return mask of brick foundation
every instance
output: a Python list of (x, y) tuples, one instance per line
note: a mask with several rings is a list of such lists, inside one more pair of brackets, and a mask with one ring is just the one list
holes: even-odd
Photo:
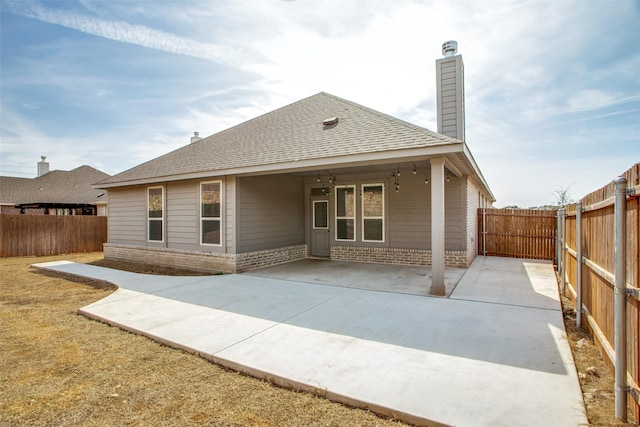
[[(338, 261), (371, 262), (378, 263), (384, 263), (406, 265), (431, 265), (431, 251), (418, 249), (387, 248), (369, 247), (343, 246), (331, 246), (330, 251), (330, 259)], [(449, 267), (464, 268), (468, 266), (468, 257), (466, 251), (445, 251), (445, 266)]]
[[(107, 243), (104, 246), (104, 258), (109, 259), (136, 262), (162, 266), (175, 267), (198, 271), (213, 273), (217, 272), (232, 273), (237, 273), (280, 264), (306, 258), (309, 254), (307, 245), (298, 245), (280, 248), (237, 254), (212, 253), (208, 252), (196, 252), (163, 248), (153, 248)], [(402, 265), (422, 265), (426, 266), (431, 264), (431, 250), (363, 247), (333, 245), (330, 249), (330, 259), (338, 261), (367, 262), (395, 264)], [(465, 251), (445, 251), (445, 267), (466, 268), (469, 264), (469, 254)]]
[(271, 266), (288, 262), (306, 258), (307, 256), (307, 245), (298, 245), (288, 247), (252, 252), (236, 254), (236, 272), (242, 272), (265, 267)]
[(220, 272), (231, 273), (235, 272), (235, 254), (220, 254), (205, 252), (195, 252), (164, 248), (153, 248), (107, 243), (104, 246), (104, 255), (105, 259), (109, 259), (142, 263), (146, 264), (182, 268), (190, 270), (215, 273)]
[(238, 254), (231, 254), (187, 251), (164, 248), (153, 248), (105, 243), (104, 248), (104, 258), (108, 259), (143, 263), (153, 265), (183, 268), (190, 270), (214, 273), (216, 272), (233, 273), (241, 272), (283, 263), (307, 257), (307, 245), (302, 245)]

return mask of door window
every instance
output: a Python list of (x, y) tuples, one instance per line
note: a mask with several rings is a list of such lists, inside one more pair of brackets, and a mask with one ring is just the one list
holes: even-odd
[(328, 229), (328, 201), (313, 201), (313, 229)]

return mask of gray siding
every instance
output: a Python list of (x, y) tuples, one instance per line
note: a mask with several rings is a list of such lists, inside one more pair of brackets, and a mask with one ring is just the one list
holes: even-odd
[(466, 185), (466, 178), (451, 176), (450, 182), (445, 183), (445, 250), (466, 250), (466, 235), (465, 231), (466, 217), (466, 195), (465, 191)]
[(146, 186), (138, 186), (123, 189), (115, 188), (109, 190), (109, 196), (108, 213), (109, 211), (108, 230), (109, 242), (122, 244), (143, 245), (147, 245), (146, 228), (147, 215), (146, 212)]
[(273, 175), (257, 177), (245, 177), (237, 179), (238, 215), (238, 253), (248, 252), (304, 244), (304, 187), (302, 178), (293, 176)]
[(462, 58), (458, 56), (448, 58), (442, 58), (436, 61), (437, 89), (437, 126), (438, 132), (464, 141), (464, 82)]
[[(389, 198), (389, 246), (393, 248), (431, 249), (431, 196), (430, 185), (425, 184), (424, 176), (407, 174), (407, 176), (402, 176), (400, 190), (397, 194), (391, 185), (388, 190)], [(451, 175), (450, 182), (445, 183), (445, 250), (465, 250), (464, 222), (465, 218), (463, 209), (465, 196), (463, 189), (463, 179)]]
[(389, 246), (393, 248), (426, 249), (431, 249), (431, 233), (430, 229), (431, 213), (431, 197), (430, 185), (425, 184), (425, 176), (413, 175), (407, 175), (407, 177), (401, 176), (400, 192), (396, 193), (393, 187), (393, 181), (388, 189), (389, 201)]
[[(146, 193), (148, 186), (139, 186), (123, 189), (113, 189), (108, 193), (114, 197), (109, 202), (109, 243), (124, 244), (149, 247), (164, 247), (172, 249), (192, 251), (224, 252), (225, 246), (206, 246), (200, 245), (199, 200), (200, 183), (209, 180), (172, 181), (165, 185), (165, 193), (164, 242), (147, 242), (147, 230)], [(225, 224), (228, 218), (222, 217)]]
[(186, 250), (197, 250), (199, 239), (198, 230), (199, 182), (189, 181), (176, 182), (168, 183), (166, 187), (166, 225), (165, 225), (167, 241), (167, 246), (170, 248)]
[[(305, 244), (305, 221), (309, 220), (305, 211), (304, 182), (300, 176), (272, 175), (257, 177), (227, 178), (223, 183), (224, 192), (223, 243), (221, 247), (199, 245), (199, 180), (168, 183), (165, 189), (165, 247), (184, 250), (241, 253)], [(356, 242), (338, 242), (342, 245), (369, 246), (415, 249), (430, 249), (431, 243), (430, 221), (430, 185), (424, 184), (424, 175), (402, 174), (400, 191), (396, 194), (387, 174), (342, 175), (339, 184), (356, 185), (359, 193), (362, 184), (385, 183), (385, 243), (362, 243), (361, 201), (356, 199)], [(475, 209), (479, 204), (477, 187), (468, 179), (451, 176), (450, 182), (445, 183), (445, 246), (447, 250), (463, 250), (475, 244), (476, 222)], [(109, 191), (109, 242), (142, 246), (159, 246), (146, 240), (146, 185)], [(330, 200), (330, 225), (334, 226), (334, 196)], [(309, 179), (309, 185), (315, 184), (315, 179)]]
[(227, 177), (225, 184), (225, 195), (224, 200), (225, 204), (224, 209), (225, 213), (223, 218), (224, 224), (226, 248), (226, 252), (231, 253), (236, 253), (237, 230), (235, 229), (235, 225), (237, 222), (237, 211), (236, 207), (237, 191), (237, 185), (238, 179), (235, 177)]

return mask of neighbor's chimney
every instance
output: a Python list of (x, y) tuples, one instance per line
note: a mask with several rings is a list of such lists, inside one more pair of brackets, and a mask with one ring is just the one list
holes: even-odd
[(191, 137), (191, 143), (197, 142), (203, 138), (199, 137), (199, 132), (195, 131), (194, 134), (195, 135)]
[(436, 59), (436, 79), (437, 113), (437, 132), (464, 141), (465, 137), (464, 81), (464, 68), (461, 55), (456, 55), (457, 51), (457, 41), (448, 41), (442, 44), (442, 51), (444, 58)]
[(49, 172), (49, 163), (44, 160), (46, 160), (46, 156), (41, 156), (41, 160), (37, 165), (37, 177), (44, 175)]

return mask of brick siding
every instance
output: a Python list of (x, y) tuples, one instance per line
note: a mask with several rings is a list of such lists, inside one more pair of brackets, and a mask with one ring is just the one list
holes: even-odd
[(281, 248), (272, 249), (252, 252), (237, 254), (236, 265), (236, 272), (241, 272), (275, 265), (306, 258), (308, 253), (307, 245), (303, 244)]
[(216, 272), (235, 273), (235, 254), (220, 254), (205, 252), (194, 252), (163, 248), (151, 248), (117, 244), (107, 243), (104, 246), (104, 258), (106, 259), (136, 262), (154, 265), (182, 268), (197, 271), (216, 273)]
[[(359, 247), (351, 246), (331, 246), (330, 251), (330, 259), (338, 261), (371, 262), (378, 263), (384, 263), (406, 265), (431, 265), (431, 250), (392, 248)], [(445, 251), (445, 266), (449, 267), (466, 268), (468, 265), (467, 251)]]
[[(306, 258), (308, 254), (308, 245), (301, 245), (237, 254), (225, 254), (205, 252), (196, 252), (162, 248), (153, 248), (107, 243), (103, 246), (105, 259), (128, 261), (164, 266), (175, 267), (205, 272), (212, 272), (237, 273), (280, 264)], [(333, 245), (330, 249), (330, 259), (337, 261), (368, 262), (404, 265), (422, 265), (427, 266), (431, 264), (431, 250), (342, 246)], [(468, 251), (445, 251), (445, 267), (467, 268), (470, 263)]]
[(227, 254), (204, 252), (197, 252), (163, 248), (152, 248), (106, 243), (104, 247), (104, 259), (109, 259), (143, 263), (153, 265), (176, 267), (197, 271), (212, 272), (236, 273), (279, 264), (305, 258), (307, 254), (307, 245), (302, 245), (238, 254)]

